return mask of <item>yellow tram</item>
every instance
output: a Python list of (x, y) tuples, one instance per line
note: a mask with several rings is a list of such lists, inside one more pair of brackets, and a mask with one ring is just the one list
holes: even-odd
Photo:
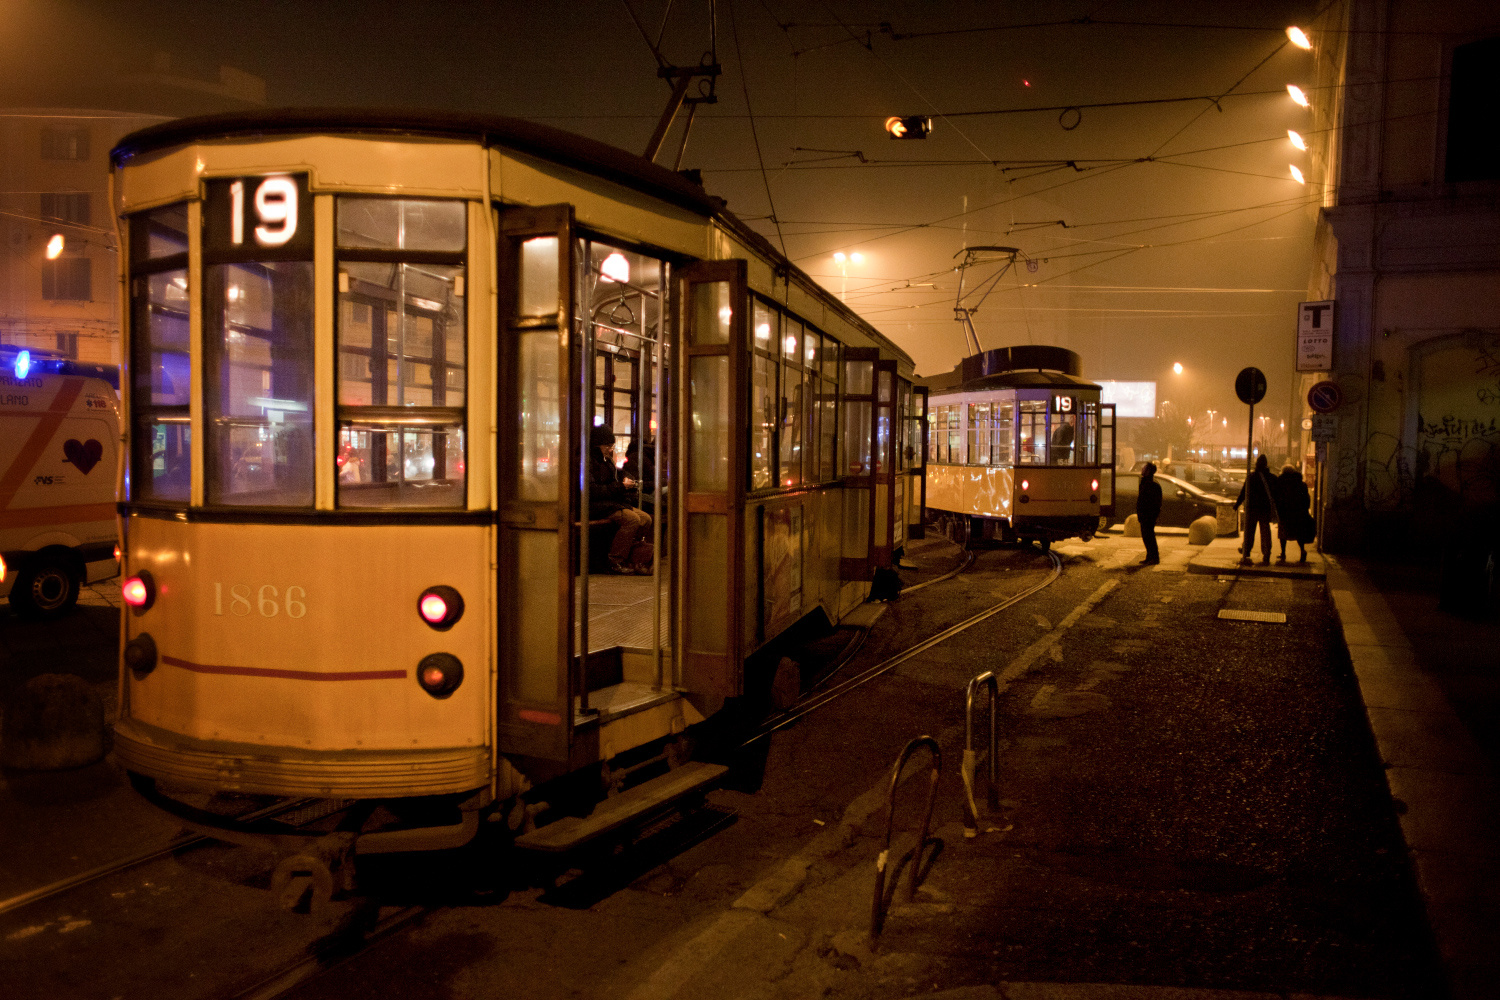
[[(768, 686), (778, 636), (810, 614), (836, 622), (866, 599), (875, 570), (892, 562), (919, 520), (921, 395), (912, 391), (912, 360), (681, 174), (592, 141), (524, 121), (431, 114), (286, 111), (178, 120), (128, 135), (113, 152), (113, 196), (122, 232), (127, 372), (122, 389), (127, 454), (120, 485), (125, 588), (118, 756), (148, 797), (219, 836), (296, 846), (290, 828), (235, 824), (203, 806), (202, 792), (226, 791), (392, 805), (341, 825), (340, 854), (461, 844), (485, 810), (501, 811), (533, 846), (563, 848), (599, 831), (584, 818), (528, 832), (548, 789), (562, 783), (621, 795), (612, 812), (645, 810), (712, 778), (716, 769), (684, 762), (682, 734)], [(654, 514), (631, 553), (640, 574), (619, 575), (598, 557), (617, 542), (614, 521), (595, 513), (587, 458), (602, 449), (596, 427), (614, 432), (607, 460), (635, 471), (629, 509)]]
[(977, 535), (1007, 541), (1036, 541), (1044, 545), (1073, 536), (1090, 539), (1113, 509), (1115, 406), (1100, 401), (1101, 386), (1081, 378), (1081, 360), (1073, 350), (1041, 345), (1024, 345), (985, 351), (965, 358), (952, 372), (922, 380), (929, 397), (925, 504), (929, 514), (964, 541)]

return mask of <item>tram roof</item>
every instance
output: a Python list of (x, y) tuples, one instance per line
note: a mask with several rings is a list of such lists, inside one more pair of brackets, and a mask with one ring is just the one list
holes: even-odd
[[(265, 136), (337, 134), (459, 139), (526, 153), (612, 181), (715, 220), (769, 259), (785, 261), (790, 269), (802, 274), (765, 238), (728, 210), (726, 200), (709, 194), (683, 174), (608, 144), (538, 123), (512, 117), (394, 109), (288, 108), (249, 112), (233, 112), (176, 119), (136, 131), (123, 137), (110, 153), (113, 166), (121, 166), (133, 157), (193, 142)], [(805, 287), (860, 328), (866, 335), (911, 363), (909, 354), (808, 277)]]

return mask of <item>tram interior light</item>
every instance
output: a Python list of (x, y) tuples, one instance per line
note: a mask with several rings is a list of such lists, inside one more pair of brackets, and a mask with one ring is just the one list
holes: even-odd
[(453, 626), (462, 616), (464, 609), (464, 602), (458, 591), (452, 587), (440, 585), (430, 587), (423, 591), (418, 600), (418, 614), (429, 626), (439, 631), (445, 631)]
[(149, 571), (143, 570), (137, 574), (130, 577), (122, 584), (122, 599), (129, 605), (139, 611), (144, 611), (150, 608), (154, 602), (157, 588)]
[(629, 262), (620, 252), (615, 252), (608, 255), (602, 262), (600, 266), (600, 279), (624, 284), (630, 280), (630, 269)]
[(423, 658), (418, 664), (417, 677), (419, 684), (429, 695), (439, 699), (447, 698), (462, 684), (464, 674), (463, 666), (456, 656), (446, 653), (433, 653)]

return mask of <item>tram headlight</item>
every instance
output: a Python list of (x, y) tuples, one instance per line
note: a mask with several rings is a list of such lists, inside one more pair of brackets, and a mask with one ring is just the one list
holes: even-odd
[(423, 621), (437, 631), (445, 631), (453, 626), (462, 616), (464, 609), (464, 602), (458, 591), (452, 587), (440, 585), (430, 587), (423, 591), (418, 600), (418, 612)]
[(433, 653), (423, 658), (418, 664), (417, 673), (418, 684), (430, 695), (439, 699), (447, 698), (459, 687), (463, 680), (463, 666), (456, 656), (446, 653)]
[(158, 660), (157, 648), (153, 638), (147, 633), (141, 633), (126, 643), (123, 649), (124, 664), (133, 672), (138, 679), (143, 678), (156, 667)]
[(153, 605), (156, 594), (156, 587), (152, 575), (146, 569), (141, 571), (127, 579), (122, 586), (122, 597), (124, 601), (138, 612), (143, 612)]

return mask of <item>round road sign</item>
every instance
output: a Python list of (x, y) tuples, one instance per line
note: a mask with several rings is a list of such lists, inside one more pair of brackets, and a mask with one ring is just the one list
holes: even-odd
[(1235, 390), (1240, 401), (1249, 405), (1253, 405), (1260, 402), (1266, 394), (1267, 384), (1265, 376), (1260, 370), (1254, 367), (1247, 367), (1240, 372), (1236, 379)]
[(1342, 401), (1342, 394), (1338, 385), (1330, 381), (1322, 381), (1311, 387), (1308, 392), (1307, 401), (1311, 409), (1320, 414), (1329, 414), (1338, 408)]

